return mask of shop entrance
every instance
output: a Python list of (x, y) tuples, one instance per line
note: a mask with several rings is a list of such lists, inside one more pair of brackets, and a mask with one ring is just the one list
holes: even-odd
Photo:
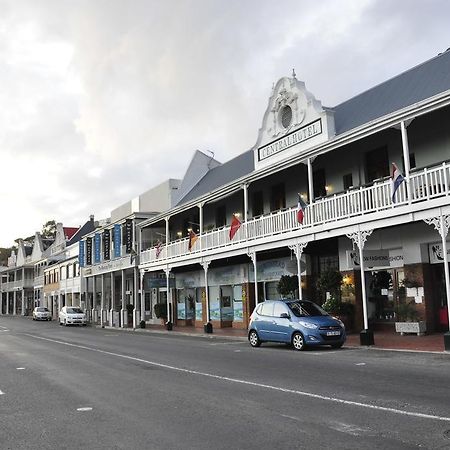
[(404, 278), (404, 271), (402, 267), (398, 269), (382, 269), (366, 272), (366, 288), (368, 301), (367, 305), (368, 311), (368, 319), (374, 323), (395, 323), (395, 312), (398, 305), (404, 294), (404, 288), (402, 285)]

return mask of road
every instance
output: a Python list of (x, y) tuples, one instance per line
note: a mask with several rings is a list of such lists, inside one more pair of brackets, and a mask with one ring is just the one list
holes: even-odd
[(211, 336), (184, 336), (166, 333), (138, 333), (87, 327), (60, 327), (54, 322), (36, 323), (27, 318), (0, 316), (0, 449), (328, 449), (373, 449), (450, 448), (450, 355), (380, 351), (366, 348), (333, 350), (327, 349), (296, 352), (283, 345), (269, 344), (253, 350), (247, 342)]

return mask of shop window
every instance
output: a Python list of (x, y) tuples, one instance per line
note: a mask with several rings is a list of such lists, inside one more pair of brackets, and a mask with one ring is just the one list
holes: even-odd
[(225, 225), (226, 225), (226, 206), (224, 205), (217, 207), (215, 211), (215, 217), (216, 227), (221, 227)]
[(323, 273), (330, 270), (339, 270), (339, 260), (337, 255), (333, 255), (329, 256), (319, 256), (319, 274)]
[(323, 169), (318, 169), (313, 172), (313, 188), (314, 196), (315, 198), (319, 197), (323, 197), (326, 196), (326, 181), (325, 170)]
[(365, 155), (365, 159), (366, 181), (369, 183), (377, 179), (383, 178), (389, 176), (389, 165), (388, 152), (387, 147), (381, 147), (368, 152)]
[(350, 174), (343, 175), (343, 186), (344, 190), (348, 190), (351, 187), (353, 187), (353, 180), (351, 172)]
[(280, 299), (280, 294), (279, 294), (277, 289), (278, 283), (278, 281), (273, 281), (271, 282), (266, 282), (265, 285), (265, 293), (266, 299), (271, 300), (275, 300)]
[(264, 214), (264, 205), (263, 192), (259, 191), (252, 194), (252, 216), (255, 217), (259, 216)]
[(271, 207), (271, 211), (275, 211), (283, 209), (285, 209), (286, 205), (285, 192), (285, 188), (284, 183), (282, 183), (272, 186), (271, 191), (271, 199), (270, 203)]

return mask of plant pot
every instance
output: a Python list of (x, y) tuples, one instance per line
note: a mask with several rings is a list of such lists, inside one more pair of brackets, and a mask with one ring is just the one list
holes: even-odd
[(419, 321), (415, 322), (395, 322), (395, 328), (396, 332), (398, 332), (402, 335), (406, 334), (407, 333), (414, 333), (418, 335), (418, 336), (423, 335), (425, 334), (426, 330), (426, 322), (424, 321)]

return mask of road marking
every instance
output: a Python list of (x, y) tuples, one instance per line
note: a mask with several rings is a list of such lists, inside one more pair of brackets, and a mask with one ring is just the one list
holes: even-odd
[(363, 366), (367, 364), (365, 363), (357, 363), (354, 365), (359, 366)]
[(90, 407), (81, 407), (76, 409), (78, 410), (76, 411), (90, 411), (94, 408)]
[(16, 370), (25, 370), (25, 368), (23, 367), (20, 367), (16, 368)]
[(186, 373), (229, 382), (239, 384), (256, 387), (279, 392), (287, 393), (310, 398), (336, 403), (398, 414), (412, 417), (450, 422), (450, 417), (441, 416), (421, 413), (380, 406), (337, 398), (324, 395), (318, 394), (270, 385), (234, 378), (197, 371), (169, 365), (117, 353), (86, 346), (66, 342), (25, 333), (24, 335), (37, 339), (86, 350), (125, 359), (139, 362), (162, 368), (179, 372)]
[(0, 390), (0, 395), (4, 395), (5, 393), (4, 392)]

